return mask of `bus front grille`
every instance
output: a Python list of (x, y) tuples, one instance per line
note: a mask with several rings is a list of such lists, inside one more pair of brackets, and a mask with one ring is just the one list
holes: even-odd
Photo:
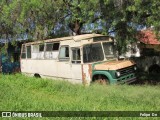
[(117, 70), (119, 73), (120, 71), (120, 75), (123, 76), (133, 73), (134, 73), (134, 66), (131, 66), (129, 67)]

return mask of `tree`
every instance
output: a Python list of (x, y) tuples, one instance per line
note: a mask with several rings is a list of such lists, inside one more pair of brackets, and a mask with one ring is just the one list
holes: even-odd
[[(113, 32), (117, 41), (118, 47), (118, 51), (122, 52), (126, 51), (126, 45), (131, 42), (133, 42), (137, 40), (137, 32), (141, 29), (145, 27), (148, 28), (152, 26), (156, 27), (155, 28), (155, 32), (160, 30), (160, 25), (159, 21), (160, 17), (159, 13), (160, 7), (160, 2), (156, 0), (151, 1), (149, 0), (96, 0), (79, 0), (75, 1), (71, 0), (62, 0), (65, 4), (65, 11), (68, 11), (69, 19), (68, 17), (67, 22), (68, 24), (70, 29), (77, 34), (81, 34), (81, 30), (84, 29), (85, 24), (89, 25), (92, 24), (100, 26), (102, 30), (101, 33), (108, 35)], [(97, 27), (91, 27), (92, 31), (94, 31), (94, 28), (97, 29)]]
[[(99, 0), (100, 2), (101, 12), (103, 16), (103, 20), (104, 18), (106, 22), (106, 30), (113, 32), (115, 32), (115, 37), (118, 43), (118, 46), (119, 50), (117, 51), (124, 52), (126, 49), (126, 44), (133, 41), (136, 41), (137, 37), (137, 33), (141, 28), (145, 27), (149, 28), (148, 27), (154, 26), (156, 31), (159, 31), (160, 29), (159, 28), (160, 24), (158, 19), (160, 19), (159, 11), (160, 9), (160, 1), (155, 0), (149, 1), (151, 0), (112, 0), (114, 1), (108, 0)], [(108, 11), (110, 12), (105, 12)]]
[[(11, 35), (13, 39), (15, 37), (16, 39), (22, 37), (22, 40), (26, 34), (29, 39), (43, 39), (49, 35), (49, 33), (54, 27), (59, 18), (63, 17), (60, 15), (62, 15), (59, 11), (61, 5), (61, 1), (49, 0), (25, 0), (10, 0), (10, 2), (6, 1), (7, 0), (2, 0), (1, 4), (1, 8), (2, 10), (1, 15), (3, 16), (1, 22), (1, 27), (0, 32), (4, 31), (3, 34), (10, 35)], [(4, 30), (5, 27), (5, 32)]]
[(70, 29), (76, 34), (81, 34), (81, 30), (82, 30), (84, 25), (86, 24), (90, 24), (95, 22), (95, 21), (99, 19), (99, 5), (97, 0), (76, 0), (78, 1), (70, 0), (63, 0), (63, 1), (65, 5), (65, 10), (68, 15), (67, 21), (66, 21)]
[(137, 32), (144, 27), (149, 27), (154, 26), (156, 32), (160, 30), (160, 20), (159, 22), (160, 17), (159, 13), (160, 9), (160, 1), (154, 0), (93, 0), (35, 0), (0, 0), (0, 11), (1, 9), (0, 15), (1, 19), (0, 20), (0, 26), (1, 38), (3, 37), (8, 40), (11, 38), (16, 38), (14, 39), (20, 38), (24, 39), (24, 36), (27, 36), (27, 39), (31, 39), (36, 40), (44, 39), (54, 37), (57, 33), (64, 36), (65, 32), (70, 30), (77, 34), (83, 34), (81, 33), (86, 32), (96, 31), (100, 29), (100, 33), (108, 35), (114, 33), (119, 47), (119, 51), (124, 52), (126, 47), (126, 44), (133, 41), (136, 41)]

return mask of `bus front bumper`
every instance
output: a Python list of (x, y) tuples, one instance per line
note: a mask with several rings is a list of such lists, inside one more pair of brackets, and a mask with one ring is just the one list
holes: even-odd
[(135, 77), (129, 79), (122, 81), (124, 80), (118, 81), (117, 80), (117, 84), (126, 84), (124, 83), (129, 84), (134, 82), (138, 79)]

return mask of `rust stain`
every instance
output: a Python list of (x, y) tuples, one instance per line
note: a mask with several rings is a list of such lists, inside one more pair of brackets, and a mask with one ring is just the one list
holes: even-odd
[(86, 73), (84, 73), (83, 67), (83, 63), (81, 66), (82, 72), (82, 82), (84, 85), (87, 84), (86, 77)]
[(88, 67), (88, 72), (90, 76), (91, 82), (92, 80), (92, 64), (89, 64)]

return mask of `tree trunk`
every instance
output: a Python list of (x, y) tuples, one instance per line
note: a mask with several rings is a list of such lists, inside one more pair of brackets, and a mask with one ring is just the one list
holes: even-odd
[(75, 21), (71, 23), (69, 23), (69, 27), (76, 35), (80, 35), (81, 33), (81, 29), (83, 25), (83, 23), (78, 20)]

